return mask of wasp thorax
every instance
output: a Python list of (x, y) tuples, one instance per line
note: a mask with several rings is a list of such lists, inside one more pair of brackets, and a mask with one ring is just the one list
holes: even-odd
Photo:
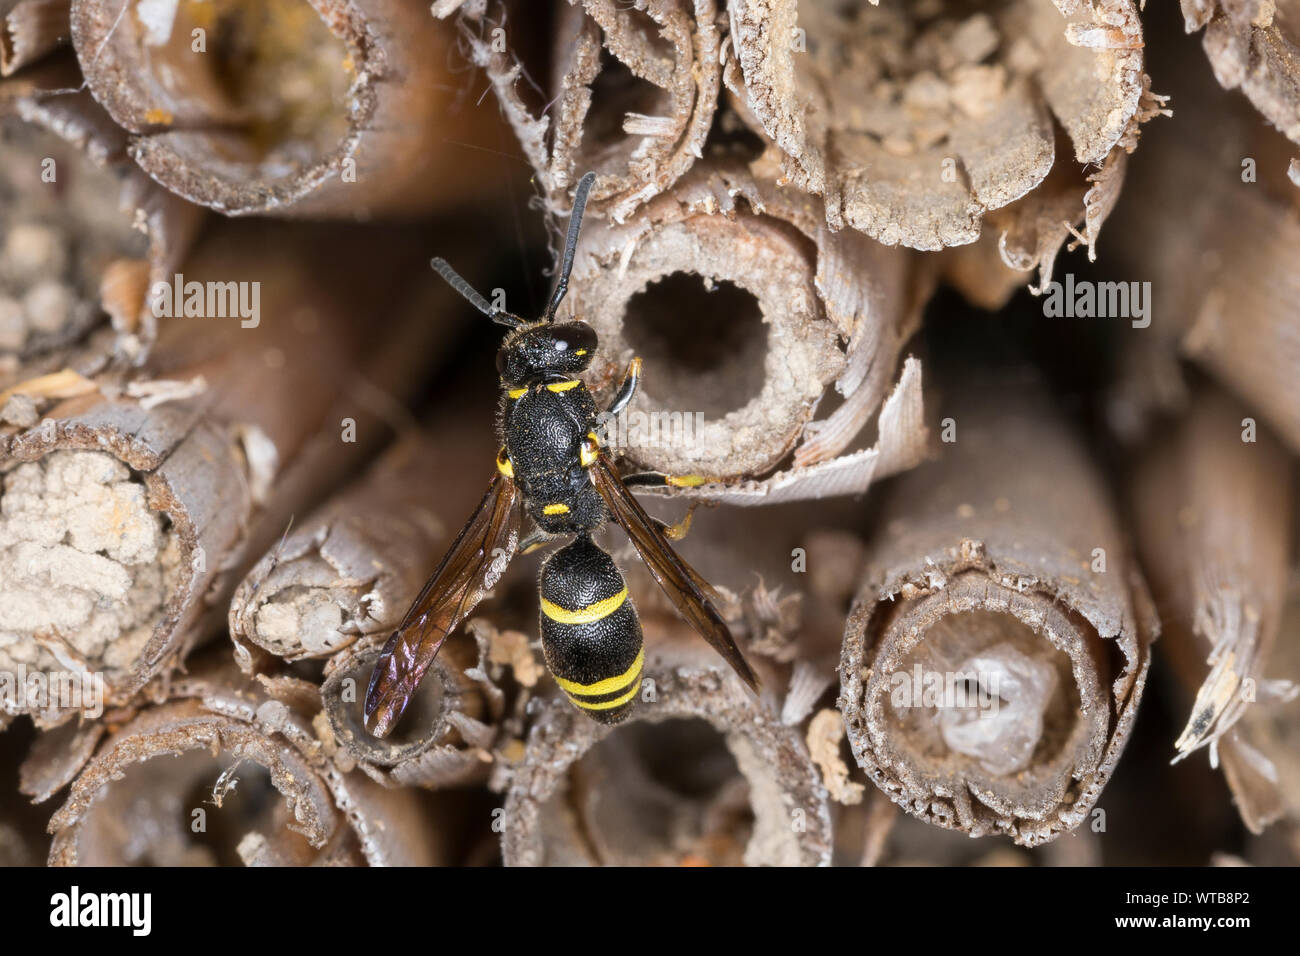
[(576, 321), (563, 323), (533, 325), (512, 333), (498, 352), (497, 366), (502, 379), (509, 384), (520, 385), (551, 374), (574, 374), (584, 371), (589, 365), (597, 348), (598, 339), (594, 330), (584, 322)]

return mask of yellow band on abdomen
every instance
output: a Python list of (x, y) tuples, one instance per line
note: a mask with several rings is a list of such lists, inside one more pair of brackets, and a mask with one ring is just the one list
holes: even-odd
[(628, 592), (626, 586), (616, 594), (608, 598), (598, 601), (578, 610), (565, 609), (549, 601), (543, 596), (540, 600), (541, 608), (546, 617), (558, 623), (567, 624), (578, 624), (589, 623), (600, 620), (617, 610), (626, 600)]
[(558, 676), (553, 677), (557, 684), (569, 695), (599, 696), (615, 692), (622, 689), (637, 678), (644, 662), (644, 648), (642, 648), (631, 666), (624, 672), (617, 676), (604, 679), (588, 685), (581, 684)]
[(587, 702), (568, 695), (570, 700), (579, 707), (589, 710), (606, 710), (615, 708), (623, 705), (630, 701), (636, 694), (639, 688), (639, 683), (634, 683), (630, 690), (625, 694), (617, 698), (607, 701), (596, 703)]

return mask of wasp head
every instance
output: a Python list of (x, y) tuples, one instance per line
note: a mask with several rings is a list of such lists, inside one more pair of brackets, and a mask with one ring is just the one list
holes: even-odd
[(497, 354), (497, 368), (504, 382), (518, 386), (554, 374), (574, 375), (588, 369), (598, 343), (596, 332), (584, 322), (573, 321), (560, 323), (541, 323), (527, 326), (511, 333)]

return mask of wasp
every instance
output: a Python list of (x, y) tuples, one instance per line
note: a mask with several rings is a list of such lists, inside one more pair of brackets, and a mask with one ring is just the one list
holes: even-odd
[[(565, 297), (586, 201), (595, 175), (588, 172), (578, 184), (557, 282), (542, 317), (534, 323), (493, 307), (441, 258), (432, 259), (433, 269), (480, 312), (510, 330), (496, 356), (503, 392), (498, 426), (501, 442), (495, 471), (485, 495), (383, 649), (369, 683), (364, 710), (366, 727), (381, 738), (395, 726), (444, 642), (499, 579), (513, 556), (567, 537), (570, 541), (546, 559), (540, 573), (540, 632), (544, 659), (555, 681), (575, 706), (599, 723), (616, 724), (630, 713), (639, 688), (644, 656), (642, 630), (622, 572), (592, 538), (611, 518), (628, 536), (643, 562), (685, 620), (722, 656), (752, 690), (759, 684), (718, 610), (718, 593), (672, 549), (668, 539), (682, 536), (691, 518), (671, 527), (649, 516), (627, 486), (693, 486), (703, 478), (647, 472), (621, 477), (597, 433), (598, 409), (579, 375), (588, 368), (598, 347), (596, 332), (582, 320), (556, 322), (556, 312)], [(607, 412), (617, 415), (634, 398), (642, 363), (634, 357)], [(521, 509), (536, 527), (520, 541)]]

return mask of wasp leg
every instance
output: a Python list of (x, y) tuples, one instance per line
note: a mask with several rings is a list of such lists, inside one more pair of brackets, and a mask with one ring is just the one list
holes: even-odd
[(503, 444), (498, 454), (496, 461), (496, 465), (499, 472), (508, 479), (513, 479), (514, 475), (512, 462), (510, 461), (506, 448)]
[(687, 488), (696, 487), (710, 483), (715, 480), (705, 476), (693, 474), (671, 475), (659, 472), (643, 472), (621, 477), (623, 485), (630, 487), (638, 486), (647, 487), (680, 487)]
[[(643, 472), (621, 477), (624, 486), (661, 487), (695, 487), (711, 480), (698, 475), (670, 475), (658, 472)], [(689, 505), (687, 513), (679, 522), (671, 525), (656, 518), (652, 518), (671, 540), (682, 540), (689, 531), (694, 511), (701, 502), (695, 501)]]
[(618, 415), (627, 407), (634, 395), (638, 385), (641, 373), (642, 361), (639, 357), (634, 357), (629, 365), (623, 381), (617, 394), (608, 409), (609, 415)]
[(690, 504), (684, 517), (676, 523), (671, 525), (656, 518), (652, 518), (670, 540), (679, 541), (685, 538), (690, 529), (694, 512), (700, 504), (699, 500)]
[(517, 555), (522, 555), (527, 554), (544, 546), (552, 540), (554, 536), (540, 529), (535, 529), (520, 541), (517, 550)]

